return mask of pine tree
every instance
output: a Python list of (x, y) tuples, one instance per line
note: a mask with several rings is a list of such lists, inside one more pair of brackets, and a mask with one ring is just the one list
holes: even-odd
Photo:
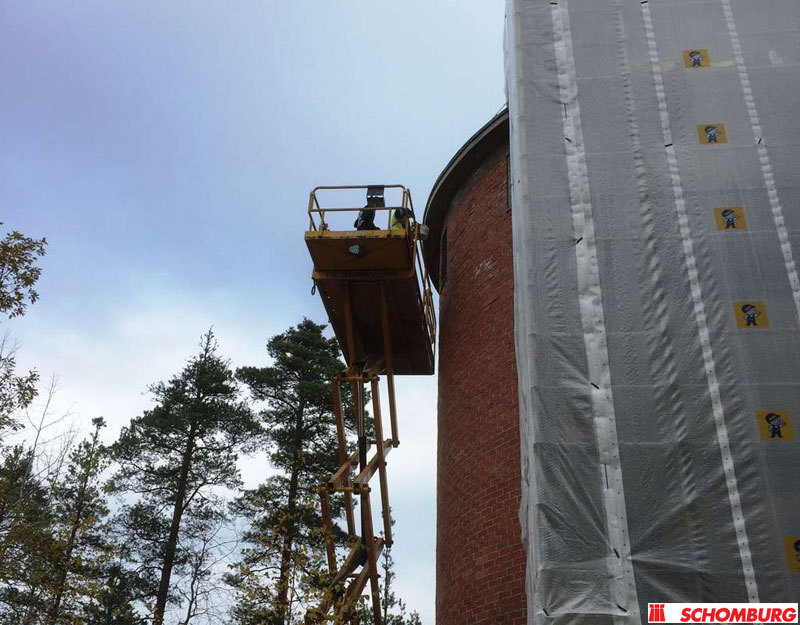
[[(274, 364), (267, 367), (245, 367), (237, 370), (237, 377), (248, 385), (254, 400), (266, 402), (261, 415), (267, 435), (270, 464), (279, 471), (255, 489), (245, 492), (234, 505), (235, 512), (249, 521), (250, 525), (244, 536), (243, 556), (228, 580), (236, 588), (238, 597), (235, 615), (239, 622), (280, 625), (292, 622), (293, 602), (324, 586), (323, 560), (324, 540), (317, 488), (338, 466), (337, 443), (330, 384), (331, 377), (344, 369), (336, 340), (323, 337), (324, 327), (304, 318), (302, 323), (268, 340), (267, 351)], [(343, 386), (343, 399), (347, 410), (351, 404), (350, 395)], [(332, 507), (334, 515), (342, 510), (341, 501), (334, 500)], [(341, 542), (344, 536), (341, 532), (335, 537)]]
[(43, 614), (45, 609), (50, 568), (57, 547), (52, 533), (53, 517), (49, 490), (33, 470), (34, 454), (20, 445), (9, 450), (0, 466), (0, 625), (14, 625), (34, 623), (38, 615)]
[(128, 570), (121, 561), (117, 561), (106, 564), (97, 580), (99, 589), (91, 601), (84, 607), (83, 625), (142, 625), (150, 619), (141, 616), (136, 610), (134, 604), (143, 596), (143, 587), (141, 583), (141, 579), (135, 571)]
[(97, 418), (92, 421), (95, 428), (89, 439), (82, 442), (72, 453), (65, 473), (55, 486), (53, 494), (54, 518), (54, 528), (56, 547), (50, 570), (51, 595), (45, 620), (47, 625), (65, 622), (80, 622), (81, 607), (91, 596), (96, 586), (95, 580), (102, 568), (102, 563), (109, 550), (106, 540), (103, 520), (108, 511), (99, 476), (107, 464), (105, 450), (99, 440), (100, 429), (106, 426), (103, 418)]
[(235, 488), (241, 483), (236, 464), (238, 452), (249, 444), (260, 431), (251, 411), (241, 400), (229, 363), (218, 355), (214, 334), (210, 330), (201, 340), (200, 353), (189, 361), (184, 370), (170, 380), (151, 386), (151, 393), (158, 402), (155, 408), (132, 420), (113, 447), (113, 456), (120, 465), (112, 481), (115, 492), (139, 495), (138, 501), (127, 508), (126, 515), (136, 521), (127, 525), (139, 533), (131, 539), (138, 542), (144, 565), (158, 563), (158, 587), (154, 598), (153, 624), (162, 625), (170, 593), (173, 568), (182, 563), (179, 544), (185, 519), (198, 516), (210, 505), (218, 505), (214, 493), (219, 488)]
[[(155, 509), (140, 502), (124, 505), (108, 524), (106, 538), (113, 556), (104, 562), (97, 578), (97, 591), (93, 594), (92, 601), (84, 608), (84, 617), (88, 625), (129, 625), (133, 623), (151, 623), (151, 615), (143, 616), (138, 608), (153, 604), (153, 599), (157, 594), (160, 577), (163, 542), (160, 537), (166, 536), (168, 519), (165, 514), (158, 515)], [(176, 560), (181, 558), (180, 552)]]

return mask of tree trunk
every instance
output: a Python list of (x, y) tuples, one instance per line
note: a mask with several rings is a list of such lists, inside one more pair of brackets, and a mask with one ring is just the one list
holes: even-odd
[(83, 484), (76, 509), (76, 513), (70, 530), (70, 534), (64, 555), (64, 559), (59, 572), (55, 595), (48, 611), (47, 621), (48, 625), (54, 625), (58, 618), (62, 599), (64, 592), (72, 554), (74, 549), (77, 532), (79, 528), (82, 514), (83, 502)]
[(58, 619), (67, 579), (70, 570), (72, 555), (75, 548), (78, 532), (82, 522), (89, 481), (97, 447), (100, 425), (96, 425), (88, 458), (80, 479), (78, 490), (75, 497), (75, 512), (73, 516), (68, 540), (64, 550), (62, 566), (58, 574), (58, 580), (56, 584), (56, 590), (47, 614), (47, 625), (55, 625)]
[(173, 566), (174, 562), (187, 487), (188, 478), (194, 447), (195, 428), (193, 424), (189, 434), (185, 451), (183, 455), (170, 528), (163, 561), (161, 575), (154, 612), (153, 625), (163, 625), (164, 616)]
[(292, 549), (295, 533), (295, 518), (299, 486), (299, 475), (301, 467), (301, 458), (303, 442), (303, 420), (305, 404), (301, 396), (295, 421), (294, 450), (294, 461), (291, 472), (287, 508), (287, 515), (288, 519), (281, 552), (281, 560), (279, 572), (278, 589), (276, 605), (276, 625), (282, 625), (286, 623), (289, 610), (288, 594)]
[[(60, 607), (64, 592), (72, 555), (74, 549), (78, 531), (82, 520), (83, 510), (89, 478), (89, 470), (87, 469), (82, 476), (76, 499), (75, 514), (73, 518), (68, 541), (65, 549), (63, 562), (60, 570), (58, 574), (58, 581), (56, 587), (56, 592), (48, 612), (47, 621), (48, 625), (54, 625), (58, 619)], [(94, 454), (94, 446), (91, 453)]]
[(292, 549), (294, 537), (294, 517), (296, 510), (299, 480), (299, 468), (296, 464), (291, 473), (287, 509), (288, 520), (282, 546), (277, 598), (276, 605), (276, 625), (285, 624), (288, 611), (288, 591)]

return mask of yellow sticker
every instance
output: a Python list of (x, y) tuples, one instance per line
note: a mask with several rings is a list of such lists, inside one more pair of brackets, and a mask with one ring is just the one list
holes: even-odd
[(724, 144), (728, 142), (727, 136), (724, 123), (709, 123), (697, 125), (697, 131), (699, 140), (702, 145)]
[(705, 68), (710, 66), (710, 61), (708, 49), (698, 49), (684, 50), (683, 53), (684, 66), (687, 68), (696, 68), (700, 67)]
[(769, 327), (769, 324), (764, 304), (759, 301), (745, 301), (741, 302), (734, 302), (733, 305), (737, 326), (741, 328), (755, 329)]
[(800, 572), (800, 536), (792, 536), (784, 538), (784, 547), (788, 566), (790, 571), (795, 572)]
[(756, 415), (759, 431), (762, 439), (770, 441), (791, 441), (795, 439), (795, 432), (791, 417), (789, 412), (780, 410), (758, 410)]
[(730, 231), (741, 230), (746, 230), (747, 228), (743, 207), (739, 206), (733, 207), (719, 207), (714, 209), (715, 219), (716, 226), (718, 230), (726, 230)]

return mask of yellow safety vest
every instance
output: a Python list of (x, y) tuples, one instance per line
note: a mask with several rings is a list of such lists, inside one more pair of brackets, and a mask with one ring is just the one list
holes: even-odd
[(396, 216), (395, 211), (392, 211), (390, 219), (390, 224), (389, 228), (392, 230), (396, 229), (399, 230), (406, 230), (408, 225), (408, 217), (404, 217), (403, 219), (398, 219)]

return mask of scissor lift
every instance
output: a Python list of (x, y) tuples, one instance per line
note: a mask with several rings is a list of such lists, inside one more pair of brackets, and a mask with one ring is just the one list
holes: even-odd
[[(339, 469), (319, 488), (326, 535), (326, 549), (330, 583), (317, 607), (309, 610), (306, 617), (307, 625), (331, 621), (338, 625), (358, 623), (357, 602), (369, 581), (375, 625), (381, 625), (378, 561), (383, 548), (392, 544), (392, 534), (385, 457), (399, 443), (395, 400), (394, 375), (431, 375), (434, 371), (434, 350), (436, 326), (430, 282), (421, 252), (421, 226), (416, 221), (409, 191), (403, 185), (317, 187), (311, 192), (308, 205), (309, 227), (305, 239), (314, 264), (312, 277), (321, 296), (348, 368), (332, 380), (334, 415), (338, 436)], [(370, 230), (333, 230), (328, 221), (343, 212), (355, 215), (362, 207), (323, 208), (318, 198), (320, 192), (351, 192), (366, 190), (369, 206), (380, 224), (385, 216), (387, 228)], [(339, 563), (333, 538), (333, 521), (330, 510), (330, 495), (343, 492), (347, 530), (353, 546), (343, 562)], [(341, 384), (352, 384), (358, 448), (348, 455), (341, 398)], [(377, 473), (379, 477), (384, 538), (374, 535), (369, 480)], [(384, 438), (379, 388), (379, 375), (386, 376), (389, 403), (390, 437)], [(375, 438), (369, 441), (366, 432), (364, 387), (370, 384)], [(402, 198), (398, 206), (385, 206), (385, 189), (395, 190)], [(398, 210), (408, 216), (400, 227), (390, 228), (393, 213)], [(354, 511), (354, 497), (360, 498), (360, 521), (357, 529)]]

